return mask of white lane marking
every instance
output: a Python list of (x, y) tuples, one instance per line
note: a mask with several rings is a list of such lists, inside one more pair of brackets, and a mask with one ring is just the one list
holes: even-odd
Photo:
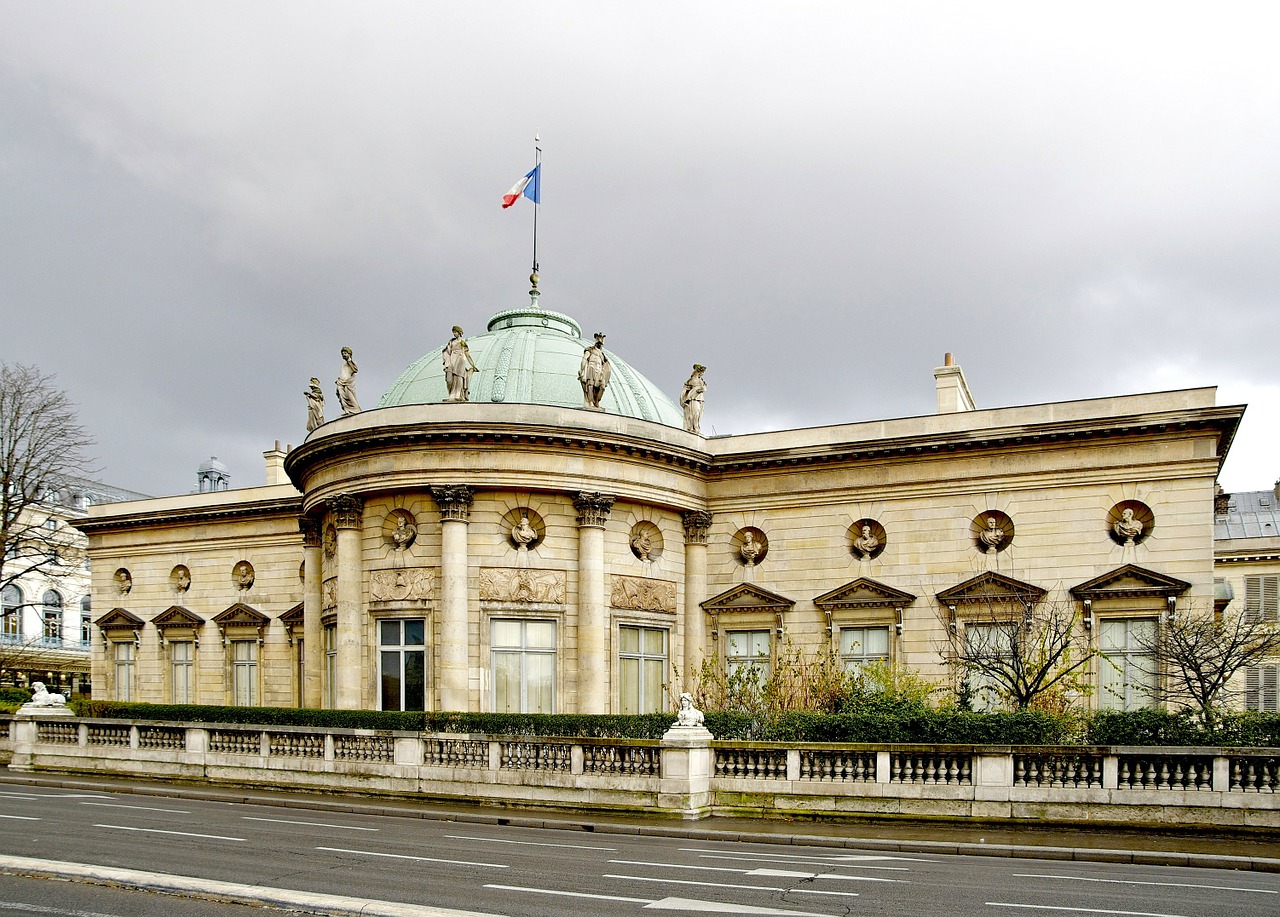
[(1027, 904), (1017, 903), (985, 902), (989, 906), (1080, 913), (1116, 915), (1123, 917), (1185, 917), (1185, 915), (1180, 915), (1155, 912), (1136, 912), (1088, 908)]
[(757, 869), (746, 872), (747, 875), (776, 876), (813, 879), (826, 879), (848, 881), (895, 883), (902, 883), (907, 884), (909, 880), (895, 879), (844, 874), (840, 873), (817, 873), (783, 870)]
[[(858, 855), (849, 854), (823, 855), (787, 854), (756, 851), (747, 851), (738, 855), (745, 856), (815, 860), (823, 862), (860, 862), (883, 861), (918, 862), (930, 863), (938, 861), (934, 859), (907, 856), (862, 854)], [(721, 849), (693, 848), (678, 848), (680, 852), (704, 854), (724, 854), (729, 851)]]
[(10, 902), (0, 902), (0, 909), (11, 910), (20, 910), (26, 913), (33, 913), (57, 915), (61, 917), (112, 917), (114, 916), (98, 912), (75, 910), (66, 910), (61, 908)]
[(278, 819), (262, 817), (242, 816), (242, 819), (248, 820), (295, 825), (320, 827), (338, 829), (376, 832), (381, 830), (377, 828), (331, 824), (292, 820)]
[(242, 838), (176, 831), (105, 824), (96, 824), (92, 827), (147, 833), (154, 833), (175, 836), (243, 842), (247, 839)]
[(700, 859), (719, 859), (735, 861), (749, 860), (755, 858), (764, 860), (768, 862), (774, 861), (791, 862), (798, 859), (801, 863), (815, 861), (825, 866), (845, 866), (851, 868), (891, 871), (910, 871), (910, 867), (882, 866), (865, 865), (860, 863), (835, 862), (827, 858), (805, 857), (787, 857), (783, 855), (769, 855), (765, 854), (755, 855), (735, 855), (701, 854)]
[(134, 810), (138, 810), (187, 815), (192, 814), (188, 811), (144, 806), (94, 802), (81, 802), (81, 805), (100, 807), (110, 807)]
[(598, 900), (604, 900), (647, 905), (653, 903), (653, 899), (644, 899), (577, 892), (496, 884), (487, 884), (482, 887), (489, 889), (571, 897)]
[(39, 817), (34, 817), (10, 815), (0, 815), (0, 818), (15, 820), (29, 820), (33, 821), (38, 820), (43, 820)]
[(366, 856), (448, 864), (457, 865), (498, 868), (510, 868), (507, 865), (464, 861), (408, 855), (327, 847), (317, 847), (313, 849), (331, 852), (338, 852)]
[(606, 861), (612, 864), (625, 865), (651, 866), (659, 868), (672, 869), (680, 869), (704, 871), (715, 871), (739, 873), (746, 874), (747, 870), (728, 867), (722, 867), (702, 866), (686, 864), (666, 863), (644, 861), (612, 860)]
[(832, 896), (853, 897), (858, 897), (861, 893), (850, 892), (806, 889), (792, 888), (786, 894), (806, 894)]
[(1050, 879), (1102, 883), (1202, 889), (1234, 891), (1271, 894), (1278, 894), (1277, 890), (1254, 888), (1210, 885), (1187, 883), (1161, 882), (1124, 879), (1110, 879), (1063, 875), (1039, 874), (1014, 874), (1015, 877)]
[(5, 797), (23, 799), (75, 799), (94, 798), (98, 799), (111, 798), (103, 794), (61, 794), (27, 793), (8, 792), (0, 791), (0, 797)]
[(533, 842), (475, 836), (462, 836), (446, 835), (445, 838), (519, 845), (589, 850), (615, 852), (617, 848), (581, 845)]
[(669, 884), (677, 884), (726, 889), (777, 892), (783, 892), (788, 890), (786, 888), (749, 885), (741, 885), (695, 881), (691, 880), (679, 880), (662, 877), (646, 877), (611, 874), (604, 874), (602, 877), (623, 880)]

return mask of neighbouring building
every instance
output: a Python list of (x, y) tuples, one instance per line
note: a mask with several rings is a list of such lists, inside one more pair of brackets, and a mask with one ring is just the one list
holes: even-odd
[[(1280, 481), (1273, 490), (1227, 494), (1219, 493), (1215, 499), (1215, 545), (1218, 577), (1217, 592), (1220, 607), (1232, 606), (1237, 612), (1274, 622), (1280, 622)], [(1275, 712), (1280, 709), (1280, 665), (1273, 663), (1246, 668), (1235, 687), (1237, 696), (1243, 696), (1243, 706), (1247, 709)]]
[[(703, 665), (767, 667), (781, 652), (831, 649), (851, 667), (882, 658), (940, 678), (948, 676), (946, 634), (989, 625), (991, 609), (1013, 621), (1038, 602), (1068, 603), (1100, 656), (1090, 664), (1091, 704), (1145, 705), (1138, 634), (1165, 615), (1213, 613), (1215, 598), (1215, 482), (1244, 408), (1216, 405), (1213, 388), (978, 410), (960, 367), (948, 359), (935, 372), (938, 414), (720, 437), (689, 432), (684, 409), (615, 353), (586, 340), (574, 319), (536, 306), (499, 312), (467, 345), (476, 373), (457, 375), (464, 354), (454, 340), (408, 367), (374, 407), (319, 424), (298, 448), (267, 451), (267, 485), (94, 507), (79, 525), (89, 537), (95, 611), (94, 685), (97, 696), (150, 701), (411, 709), (583, 712), (663, 711)], [(599, 410), (585, 408), (605, 381)]]

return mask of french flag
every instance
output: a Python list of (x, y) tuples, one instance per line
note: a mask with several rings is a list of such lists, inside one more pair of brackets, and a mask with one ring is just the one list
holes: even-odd
[(540, 164), (515, 183), (509, 191), (503, 195), (502, 209), (510, 208), (522, 196), (536, 204), (540, 204)]

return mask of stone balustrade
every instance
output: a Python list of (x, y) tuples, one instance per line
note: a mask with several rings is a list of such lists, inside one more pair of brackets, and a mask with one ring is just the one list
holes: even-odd
[(693, 818), (712, 814), (949, 817), (1128, 824), (1166, 824), (1280, 828), (1280, 749), (873, 745), (715, 741), (701, 728), (672, 728), (662, 740), (586, 739), (415, 733), (332, 728), (164, 723), (32, 716), (0, 723), (0, 752), (11, 751), (13, 770), (98, 773), (305, 789), (411, 795), (429, 798), (671, 814)]

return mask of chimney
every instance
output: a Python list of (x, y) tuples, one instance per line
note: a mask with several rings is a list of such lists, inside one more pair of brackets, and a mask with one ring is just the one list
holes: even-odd
[(954, 362), (953, 354), (949, 352), (944, 355), (944, 365), (934, 370), (937, 396), (937, 414), (944, 414), (976, 410), (976, 406), (960, 366)]
[(287, 454), (287, 450), (283, 448), (281, 442), (276, 440), (273, 448), (263, 453), (266, 470), (266, 482), (267, 486), (289, 483), (289, 479), (284, 470), (284, 460)]

